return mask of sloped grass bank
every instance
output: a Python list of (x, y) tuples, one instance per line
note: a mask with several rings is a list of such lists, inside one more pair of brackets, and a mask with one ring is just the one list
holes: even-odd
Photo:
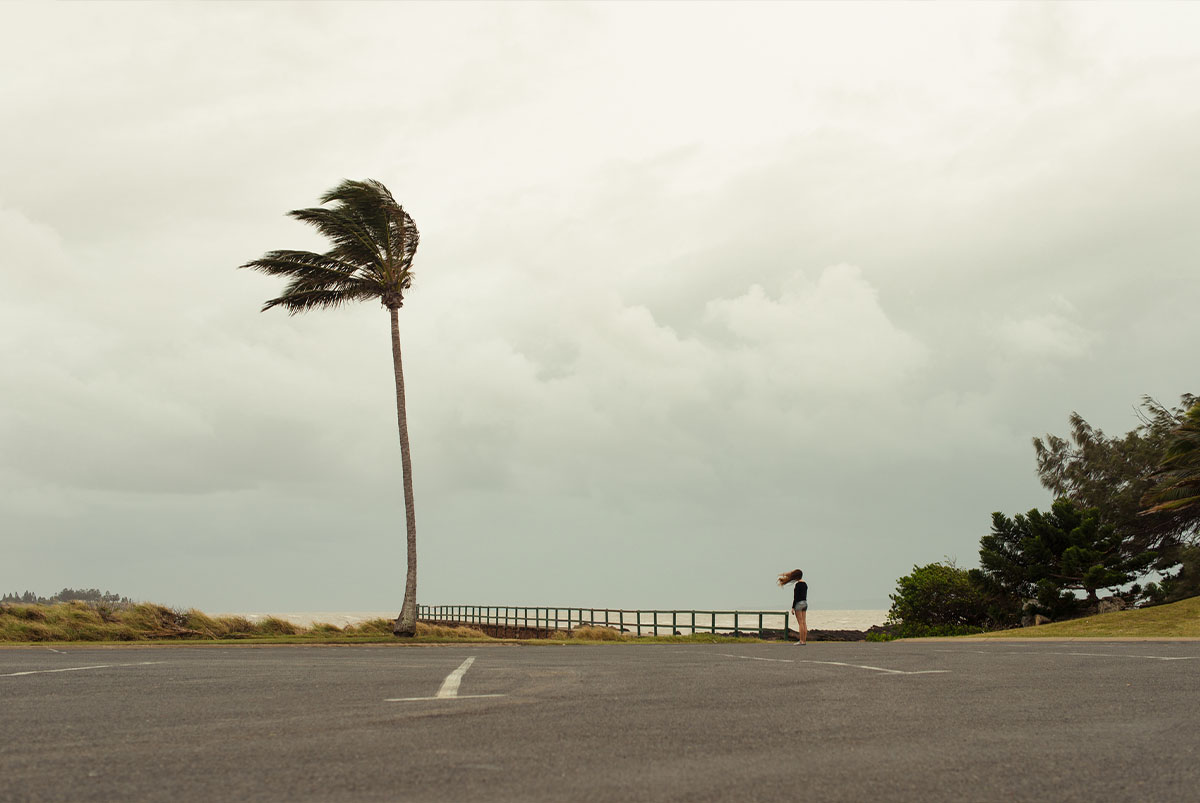
[[(308, 629), (274, 617), (254, 621), (241, 617), (213, 617), (196, 610), (180, 611), (150, 603), (121, 607), (73, 602), (50, 605), (0, 604), (0, 643), (186, 641), (327, 642), (394, 642), (390, 620), (378, 619), (342, 628), (328, 624), (317, 624)], [(476, 629), (419, 624), (415, 641), (493, 641)]]
[[(129, 642), (222, 643), (397, 643), (390, 620), (376, 619), (343, 628), (321, 622), (305, 628), (272, 616), (255, 621), (235, 616), (213, 617), (195, 609), (181, 611), (150, 603), (123, 606), (69, 602), (50, 605), (32, 604), (0, 604), (0, 644)], [(526, 639), (523, 643), (589, 644), (604, 643), (636, 644), (657, 643), (740, 643), (758, 639), (708, 634), (681, 636), (639, 636), (604, 627), (580, 627), (573, 630), (556, 632), (547, 639)], [(499, 642), (515, 640), (494, 638), (475, 628), (418, 623), (416, 637), (404, 643)]]
[(1146, 608), (1114, 612), (1036, 626), (967, 636), (967, 638), (1075, 638), (1187, 638), (1200, 637), (1200, 596), (1174, 603)]

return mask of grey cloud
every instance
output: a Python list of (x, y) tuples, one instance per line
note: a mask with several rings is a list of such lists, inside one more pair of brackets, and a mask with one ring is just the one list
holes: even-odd
[[(771, 573), (803, 562), (827, 606), (884, 607), (894, 579), (913, 565), (952, 554), (969, 564), (991, 509), (1022, 510), (1047, 502), (1033, 475), (1029, 436), (1062, 429), (1072, 408), (1114, 432), (1134, 425), (1129, 408), (1144, 391), (1169, 399), (1188, 389), (1200, 199), (1192, 141), (1200, 111), (1190, 90), (1200, 69), (1190, 7), (1007, 7), (705, 6), (683, 16), (671, 6), (377, 6), (321, 6), (65, 7), (18, 7), (37, 35), (6, 43), (11, 117), (0, 144), (24, 158), (0, 165), (0, 322), (5, 398), (0, 407), (1, 586), (106, 585), (124, 593), (210, 608), (387, 608), (399, 599), (404, 551), (386, 314), (374, 306), (295, 318), (257, 312), (278, 284), (234, 267), (274, 247), (321, 248), (321, 242), (282, 213), (308, 204), (342, 177), (376, 176), (390, 185), (422, 227), (416, 286), (401, 314), (417, 485), (423, 601), (728, 607), (777, 605)], [(146, 555), (133, 567), (113, 555)]]

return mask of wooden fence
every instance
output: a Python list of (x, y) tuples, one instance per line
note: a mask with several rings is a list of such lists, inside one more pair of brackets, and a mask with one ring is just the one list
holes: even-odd
[(788, 636), (791, 612), (770, 611), (631, 610), (566, 607), (474, 606), (465, 605), (437, 606), (418, 605), (418, 619), (423, 621), (475, 625), (485, 625), (532, 630), (569, 630), (585, 625), (614, 628), (638, 635), (688, 635), (692, 633), (732, 633), (755, 634), (762, 638), (766, 634)]

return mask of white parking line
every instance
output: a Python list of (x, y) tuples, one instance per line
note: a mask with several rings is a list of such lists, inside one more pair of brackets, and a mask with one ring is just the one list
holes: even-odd
[(721, 656), (739, 659), (777, 662), (819, 664), (841, 666), (881, 672), (891, 674), (907, 675), (928, 674), (949, 673), (951, 670), (925, 670), (909, 671), (890, 669), (866, 665), (858, 665), (840, 662), (803, 659), (774, 659), (728, 654), (716, 654)]
[(1136, 654), (1117, 654), (1070, 652), (1056, 652), (1039, 650), (1034, 653), (1012, 650), (950, 650), (940, 649), (936, 652), (951, 653), (1002, 654), (1019, 655), (1026, 657), (1032, 655), (1049, 655), (1072, 656), (1097, 657), (1138, 658), (1168, 661), (1187, 660), (1194, 660), (1197, 656), (1163, 656)]
[(856, 665), (847, 663), (827, 661), (806, 660), (802, 660), (797, 662), (806, 663), (825, 664), (863, 669), (891, 674), (906, 675), (949, 673), (951, 670), (923, 670), (909, 671), (889, 669), (866, 665)]
[(461, 665), (446, 677), (435, 696), (439, 698), (457, 697), (459, 688), (462, 678), (466, 671), (475, 661), (475, 657), (471, 656), (464, 661)]
[(1105, 657), (1140, 658), (1169, 661), (1193, 659), (1196, 656), (1171, 656), (1173, 657), (1134, 654), (1113, 654), (1070, 652), (1064, 652), (1062, 653), (1040, 653), (1043, 654), (1066, 655), (1074, 656)]
[(476, 695), (457, 695), (450, 697), (421, 697), (399, 698), (385, 698), (385, 702), (424, 701), (457, 700), (483, 698), (503, 697), (505, 694), (480, 694)]
[(0, 677), (12, 677), (39, 674), (80, 671), (107, 668), (154, 665), (166, 663), (162, 661), (157, 661), (153, 662), (145, 662), (121, 664), (85, 666), (45, 670), (34, 670), (10, 673), (0, 675)]
[(446, 677), (435, 696), (431, 697), (388, 698), (383, 701), (388, 702), (471, 699), (481, 698), (500, 697), (505, 695), (499, 694), (460, 695), (458, 691), (463, 675), (473, 663), (476, 657), (472, 656), (467, 659), (456, 669)]
[(744, 656), (729, 654), (717, 654), (726, 657), (748, 660), (752, 660), (774, 662), (779, 662), (794, 663), (796, 660), (788, 659), (779, 659), (765, 658), (750, 656)]

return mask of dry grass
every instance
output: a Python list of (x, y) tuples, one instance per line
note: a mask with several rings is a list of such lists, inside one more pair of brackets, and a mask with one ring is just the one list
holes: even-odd
[[(616, 628), (586, 625), (578, 627), (571, 631), (569, 638), (574, 640), (591, 641), (626, 641), (635, 640), (637, 636), (622, 632)], [(554, 640), (567, 639), (568, 635), (562, 631), (558, 631), (553, 636)]]
[[(332, 624), (318, 623), (306, 628), (275, 617), (268, 617), (256, 622), (238, 616), (212, 617), (198, 610), (181, 611), (149, 603), (143, 603), (123, 608), (102, 605), (93, 606), (79, 601), (50, 605), (0, 604), (0, 643), (61, 642), (265, 640), (276, 641), (389, 641), (394, 639), (391, 621), (378, 619), (341, 629)], [(493, 640), (479, 630), (465, 627), (448, 627), (418, 623), (416, 641), (470, 641)]]
[(1089, 638), (1143, 638), (1200, 637), (1200, 596), (1175, 603), (1125, 611), (1120, 611), (1032, 627), (976, 635), (965, 638), (1041, 637), (1052, 638), (1084, 637)]
[[(178, 610), (148, 603), (122, 607), (71, 602), (52, 605), (0, 604), (0, 643), (153, 641), (160, 642), (203, 642), (249, 640), (259, 643), (334, 643), (395, 642), (390, 619), (376, 619), (341, 628), (328, 623), (316, 623), (309, 627), (301, 627), (279, 618), (269, 617), (254, 622), (238, 616), (213, 617), (197, 610)], [(639, 636), (603, 626), (581, 626), (571, 631), (557, 631), (550, 640), (561, 643), (725, 643), (746, 640), (724, 635), (698, 634), (686, 636)], [(408, 642), (464, 642), (499, 641), (472, 627), (418, 623), (416, 636)]]

